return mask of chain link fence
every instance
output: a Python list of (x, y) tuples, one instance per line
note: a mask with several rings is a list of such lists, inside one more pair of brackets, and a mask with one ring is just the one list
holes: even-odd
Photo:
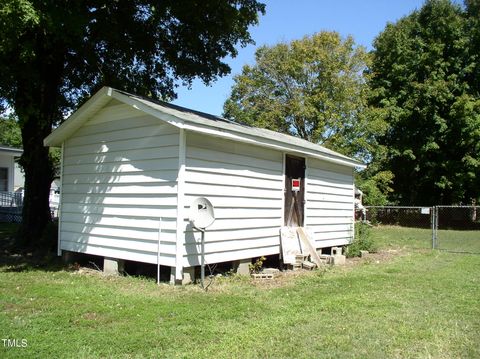
[(423, 207), (391, 206), (367, 206), (365, 215), (363, 219), (374, 226), (385, 226), (411, 228), (407, 235), (401, 239), (405, 241), (409, 241), (409, 245), (414, 248), (431, 248), (453, 252), (472, 253), (476, 253), (480, 254), (480, 206), (445, 206)]
[[(364, 220), (376, 227), (388, 227), (389, 232), (394, 231), (398, 241), (411, 248), (420, 249), (428, 249), (432, 248), (432, 244), (433, 234), (432, 230), (433, 216), (433, 209), (429, 207), (399, 206), (367, 206)], [(408, 230), (400, 230), (403, 228), (408, 228)]]
[(375, 225), (391, 225), (418, 228), (431, 228), (431, 207), (416, 207), (394, 206), (373, 206), (367, 207), (366, 216), (366, 220)]
[(0, 192), (0, 222), (12, 222), (17, 223), (21, 222), (22, 218), (22, 214), (23, 198), (22, 194), (18, 192)]
[(433, 248), (455, 252), (472, 253), (480, 253), (480, 206), (434, 206), (435, 214), (433, 224), (434, 231), (433, 244)]

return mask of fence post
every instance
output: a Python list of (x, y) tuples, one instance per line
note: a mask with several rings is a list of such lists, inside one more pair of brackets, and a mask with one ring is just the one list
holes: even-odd
[(435, 249), (435, 217), (436, 207), (434, 206), (432, 207), (431, 208), (431, 221), (432, 239), (432, 249)]
[(434, 249), (438, 249), (438, 224), (439, 210), (438, 206), (434, 206), (433, 209), (433, 214), (432, 233), (432, 248)]
[(430, 210), (430, 225), (432, 228), (432, 249), (435, 249), (435, 245), (434, 240), (435, 240), (435, 236), (434, 223), (433, 223), (435, 215), (435, 207), (431, 207)]

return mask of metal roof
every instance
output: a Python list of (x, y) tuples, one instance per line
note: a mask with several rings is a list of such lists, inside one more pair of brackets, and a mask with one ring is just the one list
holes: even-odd
[(236, 141), (245, 142), (293, 153), (301, 154), (352, 167), (364, 168), (365, 164), (324, 147), (296, 137), (231, 121), (220, 117), (160, 101), (131, 94), (108, 87), (104, 87), (44, 140), (45, 146), (59, 146), (69, 137), (85, 122), (89, 119), (102, 107), (113, 98), (179, 128), (208, 135), (230, 139)]

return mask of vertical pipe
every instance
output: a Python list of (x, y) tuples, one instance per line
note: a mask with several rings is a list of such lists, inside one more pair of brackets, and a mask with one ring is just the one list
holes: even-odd
[(437, 206), (434, 206), (433, 209), (432, 229), (432, 248), (435, 249), (437, 248), (437, 228), (438, 214), (438, 210)]
[(159, 220), (158, 238), (157, 253), (157, 285), (160, 285), (160, 254), (161, 254), (160, 250), (161, 242), (162, 224), (162, 217), (160, 217)]
[(62, 256), (61, 243), (62, 221), (61, 219), (63, 199), (63, 193), (64, 187), (63, 189), (64, 173), (63, 175), (64, 169), (64, 160), (65, 146), (65, 142), (62, 142), (61, 150), (60, 165), (60, 185), (59, 202), (57, 210), (58, 222), (58, 227), (57, 250), (57, 256)]
[(205, 234), (205, 230), (203, 228), (201, 231), (201, 287), (204, 288), (205, 270), (205, 237), (204, 239)]
[(179, 132), (179, 141), (178, 164), (177, 185), (177, 189), (176, 193), (177, 197), (177, 205), (176, 242), (175, 269), (175, 281), (181, 281), (183, 277), (183, 256), (185, 249), (185, 228), (184, 224), (185, 214), (185, 188), (186, 166), (186, 130), (181, 128)]
[(432, 238), (432, 249), (435, 249), (435, 208), (434, 206), (430, 208), (431, 212), (431, 220)]

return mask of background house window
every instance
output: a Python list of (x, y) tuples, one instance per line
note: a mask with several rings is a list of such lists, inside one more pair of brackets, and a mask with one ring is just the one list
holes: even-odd
[(0, 168), (0, 191), (8, 191), (8, 168)]

